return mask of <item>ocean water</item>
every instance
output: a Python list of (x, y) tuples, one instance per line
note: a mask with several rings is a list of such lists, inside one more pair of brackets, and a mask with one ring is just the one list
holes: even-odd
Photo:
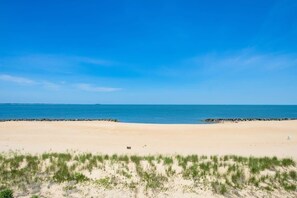
[(297, 105), (90, 105), (42, 104), (0, 104), (0, 119), (33, 119), (38, 118), (67, 119), (103, 119), (108, 118), (117, 119), (121, 122), (136, 123), (178, 123), (182, 124), (191, 123), (204, 123), (203, 120), (207, 118), (297, 118)]

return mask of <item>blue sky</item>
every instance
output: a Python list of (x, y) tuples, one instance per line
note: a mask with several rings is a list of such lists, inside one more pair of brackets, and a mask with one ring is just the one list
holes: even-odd
[(91, 103), (114, 104), (297, 104), (297, 0), (280, 0), (200, 1), (196, 0), (115, 1), (97, 1), (93, 0), (83, 1), (71, 0), (55, 1), (22, 1), (0, 0), (0, 103)]

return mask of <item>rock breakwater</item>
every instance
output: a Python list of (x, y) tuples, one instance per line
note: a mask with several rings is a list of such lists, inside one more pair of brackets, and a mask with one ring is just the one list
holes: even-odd
[(278, 121), (293, 120), (297, 120), (297, 118), (209, 118), (204, 120), (205, 122), (214, 123), (231, 122), (237, 122), (254, 121)]
[(24, 119), (20, 118), (22, 119), (0, 119), (0, 122), (17, 121), (106, 121), (115, 122), (119, 122), (119, 120), (115, 119), (105, 118), (107, 119), (63, 119), (47, 118), (40, 118), (28, 119)]

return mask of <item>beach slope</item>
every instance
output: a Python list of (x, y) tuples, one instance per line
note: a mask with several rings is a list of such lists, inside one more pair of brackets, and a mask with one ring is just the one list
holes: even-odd
[[(13, 121), (9, 122), (0, 122), (0, 151), (19, 150), (30, 153), (41, 153), (46, 151), (63, 152), (73, 150), (81, 152), (104, 153), (111, 154), (115, 153), (120, 154), (136, 154), (140, 155), (155, 154), (186, 154), (209, 155), (224, 155), (229, 154), (247, 156), (268, 156), (291, 157), (297, 160), (297, 121), (259, 121), (232, 123), (206, 124), (191, 124), (187, 125), (177, 124), (143, 124), (121, 123), (97, 121), (55, 121), (51, 122), (45, 121)], [(126, 148), (131, 146), (131, 150)]]

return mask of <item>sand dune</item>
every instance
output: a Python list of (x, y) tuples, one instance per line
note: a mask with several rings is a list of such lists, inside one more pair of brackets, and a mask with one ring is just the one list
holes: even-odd
[[(73, 121), (69, 122), (65, 121), (52, 122), (28, 121), (0, 122), (0, 151), (16, 150), (17, 149), (27, 152), (34, 153), (40, 153), (46, 151), (52, 151), (63, 152), (69, 150), (77, 150), (82, 152), (105, 153), (111, 154), (115, 153), (122, 154), (138, 154), (142, 155), (151, 154), (187, 154), (210, 155), (216, 154), (221, 155), (227, 154), (263, 156), (264, 155), (269, 156), (292, 157), (297, 159), (297, 121), (267, 121), (214, 124), (192, 125), (139, 124), (92, 121)], [(131, 149), (126, 148), (131, 145)]]

